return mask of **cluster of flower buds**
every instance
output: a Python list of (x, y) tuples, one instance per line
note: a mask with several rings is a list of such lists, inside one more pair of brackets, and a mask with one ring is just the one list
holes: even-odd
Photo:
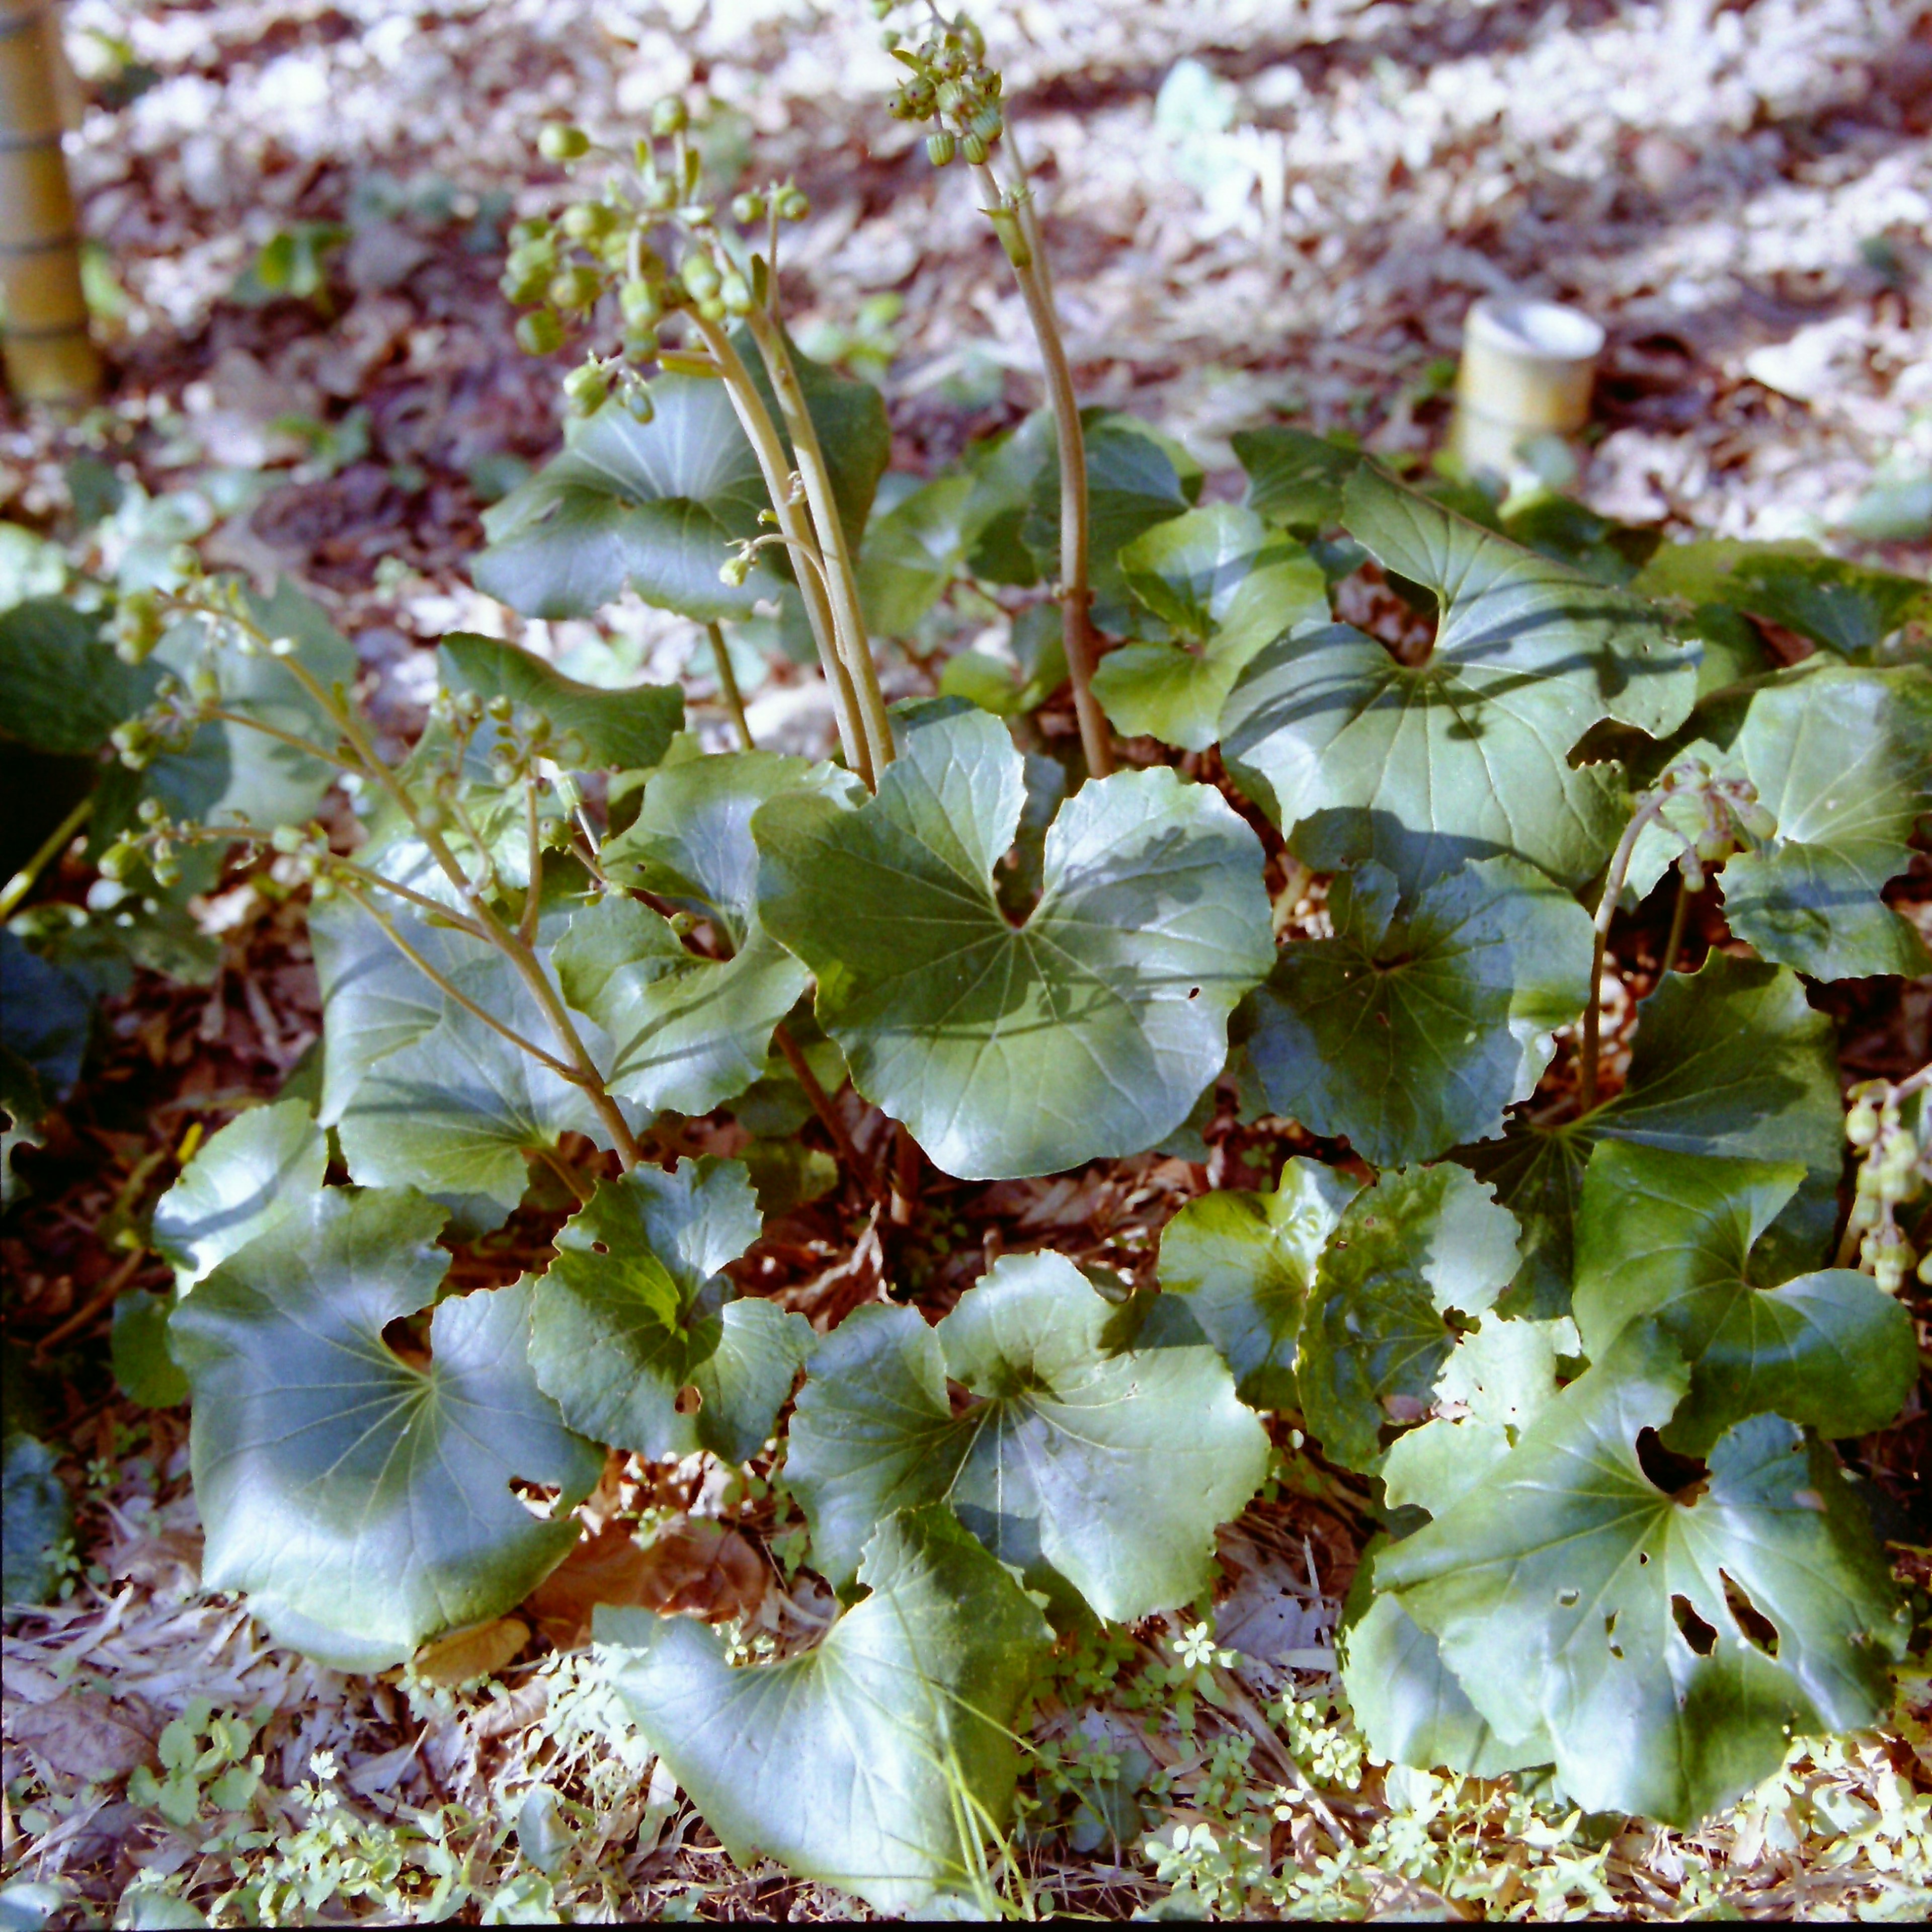
[[(904, 34), (888, 25), (883, 36), (889, 50), (910, 72), (890, 106), (896, 118), (937, 124), (927, 140), (928, 155), (935, 166), (944, 166), (960, 154), (972, 166), (982, 165), (1004, 130), (1002, 76), (986, 64), (984, 37), (963, 14), (952, 20), (937, 22), (920, 44), (908, 45)], [(884, 21), (894, 10), (891, 0), (873, 0), (875, 14)]]
[(151, 797), (142, 800), (136, 809), (141, 830), (122, 835), (102, 853), (97, 866), (102, 878), (118, 886), (130, 879), (139, 864), (145, 860), (156, 884), (166, 889), (179, 882), (180, 869), (175, 849), (178, 842), (195, 837), (200, 828), (190, 824), (172, 824), (160, 802)]
[[(1925, 1090), (1932, 1084), (1932, 1068), (1898, 1085), (1879, 1079), (1853, 1087), (1846, 1124), (1846, 1138), (1862, 1156), (1846, 1239), (1857, 1239), (1858, 1260), (1887, 1294), (1898, 1293), (1915, 1259), (1913, 1246), (1896, 1219), (1898, 1208), (1918, 1198), (1932, 1180), (1932, 1120), (1928, 1120)], [(1917, 1280), (1932, 1286), (1932, 1250), (1918, 1261)], [(1919, 1099), (1916, 1110), (1907, 1104), (1916, 1093)]]
[(1682, 849), (1676, 860), (1688, 891), (1702, 890), (1708, 872), (1738, 851), (1773, 837), (1778, 830), (1775, 818), (1762, 803), (1750, 781), (1742, 777), (1714, 775), (1702, 759), (1693, 754), (1679, 759), (1663, 774), (1656, 790), (1660, 796), (1655, 821), (1682, 842)]
[(160, 755), (185, 751), (203, 718), (204, 700), (190, 690), (180, 678), (171, 674), (164, 675), (157, 684), (154, 702), (143, 712), (113, 728), (108, 740), (122, 764), (131, 771), (145, 770)]
[[(760, 292), (718, 233), (716, 211), (701, 198), (702, 165), (685, 101), (674, 95), (658, 101), (651, 114), (651, 136), (638, 140), (628, 158), (598, 147), (580, 128), (556, 123), (543, 129), (538, 146), (546, 158), (568, 165), (588, 159), (616, 163), (593, 194), (565, 206), (554, 218), (531, 218), (515, 224), (500, 287), (510, 302), (529, 309), (516, 328), (518, 344), (531, 355), (550, 355), (562, 346), (572, 327), (589, 326), (606, 297), (616, 295), (622, 347), (618, 356), (589, 358), (565, 380), (565, 395), (573, 414), (592, 414), (614, 393), (638, 420), (649, 421), (652, 408), (646, 387), (622, 366), (660, 356), (659, 329), (669, 316), (686, 310), (712, 322), (750, 314)], [(789, 180), (735, 196), (729, 213), (739, 226), (806, 218), (809, 200)]]

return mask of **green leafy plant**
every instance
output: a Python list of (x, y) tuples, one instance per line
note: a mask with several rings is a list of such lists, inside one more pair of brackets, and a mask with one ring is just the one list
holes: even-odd
[[(583, 358), (564, 450), (489, 512), (478, 584), (532, 616), (583, 615), (633, 592), (705, 635), (736, 744), (711, 748), (674, 687), (596, 689), (514, 645), (467, 634), (439, 655), (440, 683), (422, 740), (399, 761), (358, 707), (340, 640), (295, 592), (259, 593), (176, 560), (158, 584), (94, 615), (38, 599), (0, 628), (0, 667), (55, 748), (115, 758), (92, 806), (110, 882), (271, 859), (310, 891), (326, 1031), (318, 1094), (244, 1113), (200, 1147), (155, 1210), (152, 1238), (177, 1274), (165, 1330), (190, 1395), (206, 1582), (236, 1590), (281, 1640), (343, 1667), (385, 1668), (424, 1642), (505, 1615), (566, 1558), (610, 1451), (744, 1465), (775, 1442), (805, 1528), (785, 1532), (840, 1606), (820, 1641), (752, 1662), (695, 1623), (606, 1612), (601, 1638), (626, 1708), (727, 1846), (848, 1888), (884, 1910), (992, 1910), (1027, 1697), (1054, 1641), (1174, 1611), (1211, 1591), (1216, 1532), (1261, 1490), (1272, 1466), (1264, 1413), (1370, 1486), (1382, 1530), (1350, 1602), (1343, 1673), (1376, 1752), (1398, 1767), (1535, 1778), (1591, 1810), (1688, 1822), (1777, 1771), (1792, 1733), (1858, 1725), (1884, 1708), (1909, 1634), (1858, 1488), (1832, 1443), (1885, 1426), (1916, 1370), (1908, 1274), (1926, 1279), (1924, 1073), (1861, 1088), (1845, 1120), (1832, 1025), (1807, 982), (1918, 969), (1924, 948), (1886, 902), (1931, 805), (1932, 676), (1917, 654), (1922, 586), (1784, 550), (1681, 548), (1554, 502), (1498, 514), (1480, 494), (1278, 425), (1236, 437), (1244, 502), (1199, 505), (1200, 464), (1154, 425), (1082, 412), (1055, 322), (1042, 227), (982, 42), (969, 22), (886, 28), (906, 74), (895, 111), (928, 123), (937, 166), (963, 160), (1018, 280), (1046, 375), (1047, 407), (938, 477), (888, 483), (884, 406), (876, 390), (800, 355), (784, 322), (779, 242), (808, 211), (785, 182), (746, 190), (721, 206), (688, 103), (620, 148), (570, 125), (547, 129), (544, 156), (573, 170), (572, 199), (518, 226), (504, 278), (524, 347)], [(1212, 1191), (1176, 1214), (1160, 1240), (1157, 1292), (1052, 1252), (1008, 1254), (940, 1291), (908, 1269), (823, 1333), (758, 1290), (746, 1264), (781, 1205), (842, 1190), (898, 1228), (913, 1225), (924, 1168), (965, 1184), (1141, 1155), (1218, 1118), (1220, 1083), (1253, 1075), (1276, 1114), (1325, 1138), (1287, 1162), (1271, 1188)], [(824, 673), (837, 728), (836, 763), (758, 749), (724, 628), (774, 603)], [(1156, 1855), (1179, 1885), (1220, 1904), (1294, 1906), (1313, 1881), (1268, 1876), (1267, 1840), (1298, 1796), (1226, 1804)], [(1678, 873), (1669, 936), (1626, 1070), (1601, 1039), (1618, 916)], [(29, 1130), (81, 1042), (37, 952), (19, 1047), (10, 1016), (5, 1106)], [(1392, 586), (1431, 633), (1392, 642), (1339, 619), (1348, 580)], [(1144, 1694), (1230, 1700), (1206, 1624)], [(494, 1286), (489, 1243), (513, 1214), (550, 1232), (542, 1272)], [(1729, 941), (1676, 970), (1694, 896), (1720, 884)], [(1325, 1777), (1360, 1776), (1325, 1718), (1282, 1710)], [(744, 1160), (693, 1153), (692, 1118), (729, 1112)], [(1765, 623), (1816, 646), (1775, 670), (1754, 640)], [(1012, 674), (954, 631), (1004, 626)], [(1209, 1784), (1241, 1786), (1246, 1746), (1226, 1745)], [(1845, 1139), (1863, 1161), (1850, 1216), (1840, 1215)], [(776, 1150), (815, 1118), (831, 1150)], [(64, 681), (98, 670), (86, 706), (58, 700)]]

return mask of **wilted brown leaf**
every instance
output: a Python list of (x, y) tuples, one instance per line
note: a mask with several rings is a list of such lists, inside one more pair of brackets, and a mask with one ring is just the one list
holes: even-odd
[(633, 1541), (628, 1525), (614, 1522), (579, 1544), (565, 1562), (530, 1594), (522, 1606), (540, 1630), (561, 1649), (588, 1643), (594, 1609), (601, 1604), (647, 1607), (664, 1614), (688, 1613), (714, 1622), (754, 1614), (764, 1601), (770, 1583), (770, 1570), (755, 1548), (739, 1533), (707, 1519), (673, 1518), (647, 1546)]
[(8, 1711), (6, 1725), (7, 1742), (34, 1752), (57, 1771), (90, 1784), (105, 1783), (126, 1777), (140, 1766), (157, 1763), (154, 1741), (126, 1709), (103, 1698), (68, 1692), (47, 1702), (16, 1706)]
[(494, 1675), (514, 1658), (530, 1637), (530, 1626), (518, 1617), (501, 1618), (440, 1640), (418, 1653), (414, 1664), (415, 1675), (432, 1684), (452, 1688)]

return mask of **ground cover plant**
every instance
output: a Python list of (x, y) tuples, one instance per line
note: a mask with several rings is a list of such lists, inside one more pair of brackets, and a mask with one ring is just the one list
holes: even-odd
[[(1105, 1733), (1070, 1735), (1048, 1765), (1027, 1729), (1042, 1700), (1072, 1707), (1166, 1630), (1129, 1694), (1226, 1714), (1246, 1697), (1196, 1606), (1212, 1604), (1217, 1541), (1258, 1495), (1353, 1497), (1376, 1532), (1339, 1640), (1341, 1688), (1423, 1827), (1481, 1780), (1481, 1810), (1563, 1844), (1584, 1814), (1690, 1829), (1779, 1774), (1797, 1738), (1857, 1731), (1886, 1715), (1912, 1646), (1912, 1603), (1834, 1444), (1883, 1430), (1915, 1398), (1914, 1297), (1926, 1283), (1927, 1070), (1840, 1093), (1832, 1022), (1807, 988), (1932, 968), (1920, 932), (1885, 895), (1932, 805), (1931, 598), (1918, 582), (1818, 552), (1712, 542), (1667, 547), (1546, 495), (1486, 488), (1276, 423), (1235, 436), (1240, 502), (1202, 501), (1201, 466), (1160, 424), (1081, 412), (1041, 232), (998, 78), (970, 23), (900, 20), (894, 110), (997, 233), (1035, 328), (1046, 404), (1009, 435), (920, 481), (888, 484), (883, 404), (864, 382), (805, 356), (787, 332), (782, 260), (806, 199), (783, 181), (724, 194), (682, 98), (620, 151), (558, 122), (544, 132), (571, 188), (514, 231), (502, 288), (531, 353), (577, 355), (566, 446), (485, 520), (480, 587), (540, 618), (592, 614), (626, 590), (704, 628), (735, 742), (699, 740), (668, 686), (602, 688), (498, 638), (443, 639), (426, 729), (386, 744), (324, 614), (293, 585), (272, 591), (166, 551), (145, 581), (26, 600), (0, 617), (15, 735), (98, 780), (22, 873), (17, 901), (85, 826), (105, 890), (83, 918), (63, 901), (10, 933), (9, 1140), (31, 1144), (86, 1037), (88, 976), (105, 959), (193, 969), (187, 896), (272, 863), (306, 919), (322, 992), (322, 1038), (274, 1102), (188, 1148), (148, 1236), (175, 1276), (165, 1298), (136, 1291), (113, 1313), (117, 1372), (142, 1400), (190, 1402), (202, 1583), (234, 1594), (283, 1647), (372, 1676), (470, 1644), (448, 1674), (486, 1675), (519, 1612), (572, 1576), (591, 1606), (614, 1470), (701, 1456), (786, 1523), (797, 1614), (777, 1630), (604, 1603), (598, 1726), (637, 1783), (640, 1746), (726, 1846), (891, 1912), (1032, 1909), (1017, 1845), (1057, 1828), (1120, 1842), (1145, 1830), (1138, 1774)], [(1316, 1786), (1359, 1782), (1360, 1747), (1290, 1698), (1208, 1750), (1202, 1820), (1160, 1846), (1160, 1875), (1202, 1909), (1295, 1910), (1344, 1897), (1356, 1838)], [(974, 1191), (1162, 1150), (1189, 1157), (1265, 1119), (1277, 1134), (1262, 1186), (1201, 1195), (1159, 1228), (1152, 1277), (1133, 1283), (1047, 1248), (997, 1254), (968, 1280), (933, 1279), (943, 1210), (970, 1245)], [(816, 1196), (863, 1203), (885, 1289), (808, 1319), (746, 1265), (770, 1222)], [(819, 667), (841, 755), (817, 762), (760, 748), (735, 695), (734, 648), (760, 625)], [(154, 1802), (244, 1813), (250, 1735), (200, 1713), (164, 1753)], [(1602, 1035), (1602, 988), (1615, 922), (1666, 907), (1627, 1060)], [(919, 662), (948, 611), (994, 614), (1010, 635), (933, 666), (927, 695), (888, 705), (881, 662)], [(354, 1854), (424, 1874), (414, 1902), (449, 1909), (455, 1868), (428, 1838)], [(8, 1450), (16, 1490), (39, 1501), (57, 1585), (62, 1498), (26, 1438)], [(1501, 1874), (1466, 1893), (1436, 1842), (1414, 1856), (1420, 1882), (1502, 1907)], [(547, 1217), (541, 1263), (505, 1266), (518, 1217)], [(298, 1893), (344, 1846), (321, 1840), (272, 1880)], [(1284, 1782), (1256, 1796), (1249, 1759), (1271, 1751)]]

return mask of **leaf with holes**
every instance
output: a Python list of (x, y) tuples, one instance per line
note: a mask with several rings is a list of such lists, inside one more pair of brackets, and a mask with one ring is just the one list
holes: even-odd
[(634, 770), (655, 766), (684, 724), (683, 698), (678, 686), (644, 685), (604, 690), (566, 677), (542, 658), (496, 638), (458, 632), (444, 637), (437, 653), (444, 687), (469, 692), (486, 700), (500, 696), (534, 710), (550, 728), (556, 740), (572, 733), (585, 747), (582, 764), (590, 768)]
[(1576, 1020), (1588, 996), (1594, 934), (1589, 917), (1570, 896), (1521, 861), (1498, 857), (1468, 865), (1404, 898), (1392, 874), (1370, 862), (1336, 879), (1328, 898), (1334, 938), (1289, 943), (1253, 1003), (1256, 1021), (1247, 1048), (1274, 1110), (1321, 1134), (1346, 1135), (1364, 1158), (1382, 1166), (1432, 1157), (1460, 1142), (1502, 1131), (1504, 1107), (1529, 1096), (1554, 1052), (1554, 1029)]
[(1642, 1004), (1628, 1081), (1622, 1093), (1583, 1118), (1547, 1124), (1515, 1122), (1502, 1138), (1462, 1148), (1456, 1156), (1495, 1188), (1522, 1226), (1523, 1263), (1504, 1306), (1512, 1312), (1553, 1317), (1570, 1310), (1575, 1222), (1585, 1170), (1595, 1145), (1606, 1138), (1690, 1154), (1798, 1163), (1805, 1175), (1795, 1197), (1760, 1239), (1760, 1268), (1791, 1274), (1817, 1266), (1832, 1236), (1842, 1154), (1842, 1123), (1832, 1022), (1808, 1004), (1802, 983), (1789, 970), (1713, 952), (1696, 975), (1671, 974)]
[(1389, 1422), (1414, 1421), (1426, 1411), (1437, 1377), (1456, 1342), (1449, 1316), (1475, 1317), (1489, 1307), (1510, 1279), (1517, 1262), (1516, 1222), (1464, 1169), (1447, 1164), (1389, 1172), (1348, 1204), (1322, 1252), (1302, 1328), (1298, 1373), (1303, 1416), (1327, 1454), (1352, 1468), (1373, 1469), (1381, 1456), (1380, 1430)]
[(1162, 1297), (1174, 1297), (1236, 1376), (1240, 1399), (1258, 1408), (1284, 1409), (1298, 1406), (1294, 1364), (1302, 1317), (1321, 1252), (1356, 1188), (1354, 1182), (1320, 1162), (1296, 1156), (1285, 1162), (1276, 1188), (1270, 1193), (1220, 1190), (1198, 1197), (1176, 1214), (1162, 1232), (1159, 1276)]
[(1694, 656), (1672, 642), (1647, 604), (1475, 525), (1365, 466), (1346, 486), (1347, 526), (1387, 568), (1424, 585), (1442, 600), (1442, 616), (1429, 659), (1412, 668), (1364, 634), (1338, 624), (1272, 644), (1246, 666), (1221, 720), (1223, 752), (1233, 775), (1282, 827), (1298, 856), (1324, 868), (1374, 857), (1412, 886), (1467, 860), (1513, 853), (1574, 888), (1604, 865), (1625, 815), (1614, 767), (1570, 765), (1568, 755), (1592, 726), (1610, 718), (1658, 736), (1682, 722), (1695, 695)]
[(1240, 670), (1263, 646), (1300, 621), (1328, 615), (1325, 581), (1319, 566), (1299, 547), (1288, 544), (1250, 512), (1222, 503), (1185, 514), (1148, 530), (1120, 552), (1119, 566), (1132, 596), (1184, 642), (1130, 644), (1106, 656), (1094, 676), (1094, 692), (1116, 727), (1126, 734), (1150, 735), (1190, 751), (1204, 751), (1216, 740), (1222, 705)]
[[(1190, 1600), (1210, 1580), (1215, 1528), (1238, 1513), (1266, 1474), (1268, 1438), (1217, 1354), (1206, 1346), (1120, 1346), (1114, 1337), (1119, 1313), (1064, 1256), (1046, 1253), (1004, 1257), (934, 1329), (912, 1308), (862, 1308), (820, 1343), (793, 1418), (784, 1476), (811, 1522), (815, 1562), (836, 1584), (849, 1580), (873, 1528), (896, 1510), (944, 1501), (1000, 1560), (1019, 1569), (1035, 1587), (1077, 1592), (1100, 1616), (1128, 1621)], [(946, 1395), (949, 1378), (976, 1399), (956, 1418)]]
[(153, 1243), (176, 1270), (177, 1286), (184, 1292), (220, 1264), (307, 1202), (322, 1186), (327, 1162), (326, 1136), (304, 1102), (287, 1100), (242, 1113), (208, 1139), (187, 1163), (178, 1179), (156, 1204), (152, 1216)]
[(1802, 1166), (1714, 1159), (1608, 1141), (1596, 1148), (1585, 1174), (1577, 1224), (1575, 1312), (1586, 1354), (1598, 1359), (1628, 1324), (1654, 1316), (1691, 1365), (1690, 1390), (1664, 1438), (1673, 1450), (1703, 1455), (1726, 1427), (1753, 1414), (1772, 1412), (1838, 1438), (1884, 1428), (1899, 1412), (1917, 1378), (1918, 1352), (1910, 1312), (1862, 1273), (1838, 1268), (1760, 1286), (1751, 1264), (1754, 1244), (1805, 1178)]
[(446, 1220), (442, 1209), (414, 1193), (325, 1190), (214, 1270), (177, 1307), (170, 1322), (170, 1347), (194, 1389), (191, 1458), (197, 1504), (207, 1531), (204, 1586), (248, 1592), (251, 1608), (284, 1642), (340, 1668), (370, 1670), (400, 1660), (430, 1636), (505, 1612), (562, 1558), (577, 1538), (575, 1522), (534, 1517), (510, 1490), (513, 1478), (557, 1488), (560, 1512), (589, 1492), (602, 1466), (602, 1452), (570, 1432), (529, 1370), (530, 1290), (522, 1285), (443, 1300), (428, 1325), (428, 1362), (400, 1357), (385, 1341), (385, 1328), (432, 1305), (449, 1263), (434, 1241)]
[(1166, 770), (1120, 774), (1088, 784), (1062, 808), (1046, 836), (1042, 892), (1030, 916), (1016, 928), (1000, 910), (992, 874), (1018, 828), (1024, 796), (1024, 760), (996, 718), (935, 708), (909, 729), (903, 754), (882, 776), (878, 795), (855, 808), (813, 796), (775, 801), (756, 814), (760, 912), (766, 928), (815, 975), (819, 1019), (845, 1053), (857, 1090), (905, 1125), (946, 1173), (979, 1178), (1036, 1174), (1147, 1148), (1177, 1127), (1226, 1057), (1228, 1015), (1273, 958), (1258, 841), (1217, 795)]
[(1666, 1425), (1689, 1384), (1690, 1370), (1654, 1322), (1628, 1328), (1610, 1352), (1529, 1422), (1508, 1456), (1426, 1527), (1377, 1556), (1376, 1581), (1438, 1644), (1475, 1708), (1507, 1744), (1547, 1731), (1563, 1786), (1581, 1807), (1689, 1823), (1729, 1802), (1778, 1766), (1794, 1732), (1858, 1728), (1888, 1706), (1888, 1660), (1902, 1655), (1909, 1623), (1858, 1500), (1828, 1453), (1780, 1418), (1762, 1415), (1736, 1426), (1712, 1449), (1708, 1481), (1680, 1498), (1655, 1486), (1639, 1460), (1640, 1432)]
[(590, 1016), (614, 1042), (608, 1078), (612, 1092), (645, 1108), (700, 1115), (742, 1092), (763, 1074), (773, 1030), (807, 988), (806, 970), (766, 932), (755, 908), (758, 855), (748, 826), (754, 812), (772, 800), (862, 797), (855, 779), (802, 759), (752, 752), (694, 760), (655, 772), (646, 782), (636, 820), (605, 846), (602, 862), (613, 880), (648, 890), (710, 922), (714, 945), (706, 954), (688, 950), (669, 920), (636, 900), (615, 894), (573, 912), (555, 956), (560, 983), (572, 1006)]
[[(325, 1048), (320, 1123), (336, 1127), (352, 1178), (364, 1186), (415, 1186), (444, 1203), (460, 1230), (474, 1235), (498, 1226), (518, 1204), (527, 1186), (529, 1159), (555, 1153), (565, 1132), (580, 1132), (606, 1146), (610, 1139), (584, 1089), (542, 1064), (430, 980), (358, 904), (343, 898), (314, 909), (310, 926), (322, 994)], [(502, 953), (488, 941), (453, 929), (398, 900), (383, 907), (406, 942), (472, 1002), (550, 1052), (559, 1051), (550, 1018)], [(422, 847), (404, 842), (362, 862), (434, 898), (453, 898), (453, 890)], [(539, 923), (536, 958), (542, 964), (564, 930), (566, 914), (550, 913)], [(608, 1063), (608, 1041), (586, 1021), (578, 1023), (587, 1051)]]
[(730, 1853), (746, 1870), (764, 1853), (810, 1880), (841, 1886), (886, 1914), (963, 1916), (986, 1886), (982, 1832), (1004, 1828), (1019, 1763), (1012, 1727), (1052, 1639), (1046, 1622), (1001, 1568), (940, 1509), (896, 1513), (871, 1538), (857, 1576), (870, 1594), (837, 1621), (814, 1649), (778, 1664), (733, 1670), (721, 1636), (692, 1619), (600, 1608), (594, 1628), (624, 1707)]
[(813, 1340), (805, 1318), (758, 1300), (740, 1300), (721, 1270), (758, 1239), (762, 1223), (743, 1164), (700, 1156), (670, 1173), (644, 1167), (598, 1186), (592, 1200), (558, 1232), (556, 1258), (534, 1288), (530, 1360), (538, 1384), (557, 1402), (569, 1426), (599, 1440), (652, 1457), (682, 1456), (705, 1448), (731, 1462), (744, 1462), (762, 1446)]

